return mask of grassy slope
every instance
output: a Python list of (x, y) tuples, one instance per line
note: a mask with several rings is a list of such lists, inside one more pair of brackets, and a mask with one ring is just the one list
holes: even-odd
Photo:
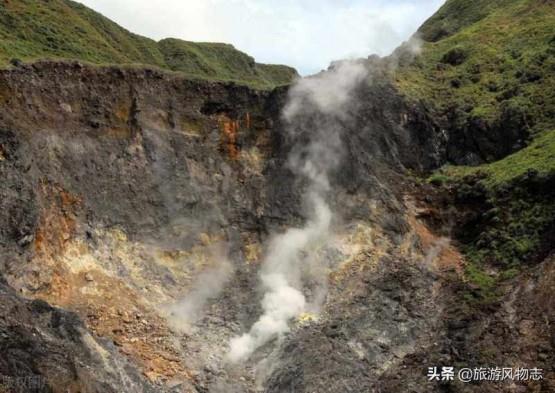
[(297, 74), (295, 70), (287, 66), (256, 64), (253, 58), (237, 50), (231, 44), (213, 43), (197, 43), (174, 39), (165, 39), (159, 42), (159, 47), (168, 68), (198, 77), (239, 81), (245, 81), (250, 84), (264, 86), (274, 86), (290, 83)]
[(499, 280), (509, 278), (553, 247), (553, 233), (555, 226), (555, 129), (540, 135), (527, 147), (499, 161), (475, 167), (446, 167), (431, 177), (430, 181), (437, 184), (442, 183), (456, 193), (459, 203), (471, 200), (478, 210), (479, 216), (459, 232), (467, 260), (467, 275), (470, 281), (478, 287), (478, 293), (483, 300), (494, 299), (496, 284)]
[(0, 65), (6, 65), (13, 58), (29, 61), (44, 58), (76, 59), (97, 64), (146, 64), (181, 72), (193, 77), (216, 80), (229, 80), (262, 88), (268, 88), (289, 83), (297, 75), (295, 70), (285, 66), (256, 64), (251, 57), (235, 49), (231, 45), (207, 43), (194, 43), (173, 39), (164, 40), (159, 43), (153, 40), (131, 33), (98, 13), (78, 3), (68, 0), (2, 0), (0, 4)]
[(537, 137), (529, 146), (499, 161), (475, 167), (461, 166), (448, 166), (442, 169), (439, 173), (444, 175), (446, 180), (453, 179), (461, 179), (468, 176), (479, 174), (483, 177), (483, 182), (487, 189), (492, 190), (496, 190), (510, 183), (532, 171), (538, 176), (551, 176), (555, 175), (555, 129), (537, 136)]
[(411, 100), (423, 101), (436, 116), (443, 116), (454, 108), (468, 119), (479, 119), (492, 124), (508, 111), (524, 117), (532, 135), (532, 140), (529, 146), (499, 161), (475, 167), (462, 167), (450, 166), (443, 168), (429, 178), (431, 183), (448, 188), (455, 194), (456, 204), (462, 209), (468, 208), (477, 214), (463, 227), (455, 230), (467, 259), (466, 277), (476, 290), (468, 295), (481, 301), (495, 300), (498, 281), (512, 276), (552, 248), (555, 219), (555, 194), (550, 190), (555, 182), (555, 0), (448, 0), (441, 9), (418, 30), (424, 41), (422, 53), (413, 64), (399, 68), (395, 76), (399, 90)]
[(419, 31), (425, 41), (422, 53), (412, 65), (400, 69), (396, 76), (399, 89), (411, 99), (424, 101), (441, 116), (451, 108), (458, 108), (468, 118), (476, 118), (495, 123), (503, 111), (512, 111), (525, 117), (533, 133), (555, 128), (555, 0), (448, 0), (441, 10), (424, 24)]

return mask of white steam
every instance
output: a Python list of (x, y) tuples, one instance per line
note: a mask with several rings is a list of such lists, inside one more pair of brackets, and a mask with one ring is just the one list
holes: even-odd
[(211, 256), (216, 261), (216, 266), (209, 268), (202, 273), (195, 279), (195, 283), (192, 288), (183, 299), (175, 303), (165, 307), (162, 311), (165, 315), (170, 326), (176, 331), (185, 333), (189, 331), (191, 325), (195, 323), (202, 315), (202, 312), (208, 301), (219, 296), (228, 281), (233, 273), (233, 266), (229, 261), (222, 247), (212, 245)]
[[(308, 211), (307, 224), (302, 228), (291, 228), (271, 240), (263, 265), (260, 276), (262, 287), (265, 292), (262, 301), (263, 314), (248, 332), (231, 340), (228, 359), (233, 362), (244, 361), (257, 349), (274, 338), (289, 331), (289, 321), (307, 310), (307, 300), (303, 292), (302, 265), (315, 258), (318, 250), (325, 242), (329, 235), (332, 221), (332, 212), (325, 199), (330, 190), (329, 172), (338, 167), (342, 153), (341, 134), (342, 125), (347, 118), (346, 107), (349, 103), (354, 89), (367, 75), (366, 69), (361, 62), (347, 61), (333, 64), (328, 71), (309, 78), (302, 79), (291, 89), (288, 102), (283, 113), (289, 133), (293, 136), (303, 135), (308, 138), (308, 142), (295, 147), (289, 159), (289, 166), (297, 176), (308, 183), (304, 197)], [(316, 280), (322, 277), (309, 277)]]

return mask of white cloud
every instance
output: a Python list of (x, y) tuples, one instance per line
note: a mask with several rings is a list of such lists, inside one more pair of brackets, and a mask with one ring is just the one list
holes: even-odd
[(364, 57), (373, 53), (386, 55), (414, 32), (423, 21), (437, 10), (445, 0), (198, 0), (79, 0), (132, 31), (156, 39), (173, 37), (194, 41), (208, 41), (227, 42), (255, 57), (259, 62), (289, 64), (295, 67), (303, 74), (316, 72), (326, 67), (333, 60), (352, 57)]

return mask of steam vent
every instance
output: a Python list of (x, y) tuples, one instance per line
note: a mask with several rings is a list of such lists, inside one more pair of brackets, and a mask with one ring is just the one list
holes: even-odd
[[(127, 0), (0, 0), (0, 393), (554, 393), (555, 384), (555, 0), (431, 0), (318, 2)], [(142, 26), (141, 34), (221, 37), (236, 45), (167, 38), (157, 41), (130, 32), (87, 6), (96, 7), (125, 26)], [(259, 63), (236, 47), (288, 59), (297, 67)], [(320, 72), (307, 71), (313, 63), (355, 50), (365, 55), (326, 59)]]

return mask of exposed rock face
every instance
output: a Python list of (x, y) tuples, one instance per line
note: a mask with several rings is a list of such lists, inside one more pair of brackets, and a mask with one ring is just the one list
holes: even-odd
[[(3, 275), (18, 294), (3, 284), (0, 345), (18, 353), (0, 358), (0, 372), (9, 377), (39, 375), (46, 379), (45, 391), (109, 391), (244, 392), (443, 391), (441, 385), (425, 384), (426, 361), (473, 361), (469, 335), (451, 351), (449, 336), (461, 318), (447, 311), (456, 301), (456, 283), (460, 283), (462, 258), (454, 246), (429, 229), (410, 195), (417, 188), (403, 171), (428, 169), (444, 163), (448, 141), (423, 108), (408, 106), (383, 76), (383, 70), (369, 60), (370, 76), (354, 93), (351, 121), (344, 126), (342, 163), (330, 178), (335, 190), (329, 202), (336, 213), (333, 236), (323, 256), (330, 280), (327, 299), (320, 312), (292, 322), (292, 333), (263, 347), (247, 363), (233, 366), (224, 361), (229, 339), (246, 330), (261, 315), (257, 273), (267, 238), (289, 226), (301, 225), (305, 216), (301, 196), (304, 185), (294, 179), (287, 160), (293, 145), (307, 135), (287, 136), (279, 115), (288, 95), (287, 87), (264, 93), (236, 85), (195, 81), (154, 70), (86, 67), (76, 63), (41, 63), (0, 72), (0, 205), (0, 249)], [(168, 320), (165, 305), (177, 302), (200, 285), (201, 276), (223, 260), (228, 258), (235, 269), (220, 292), (206, 300), (197, 322)], [(548, 334), (538, 314), (531, 315), (542, 339)], [(536, 365), (548, 367), (552, 351), (547, 340), (544, 359)], [(24, 362), (33, 357), (28, 369), (13, 367), (9, 359)], [(455, 387), (453, 391), (481, 391), (481, 386)], [(397, 373), (407, 380), (387, 377)], [(498, 354), (494, 361), (510, 360)], [(35, 328), (41, 335), (29, 338)], [(503, 313), (490, 318), (501, 321)]]
[[(279, 114), (287, 93), (285, 89), (268, 92), (253, 91), (238, 85), (191, 81), (156, 71), (88, 68), (78, 64), (38, 63), (2, 73), (0, 79), (2, 104), (1, 113), (2, 170), (4, 177), (3, 219), (10, 224), (2, 227), (3, 249), (14, 255), (40, 249), (45, 252), (59, 251), (63, 242), (75, 235), (91, 238), (93, 229), (118, 227), (137, 239), (153, 237), (161, 241), (192, 241), (183, 234), (215, 230), (233, 225), (243, 229), (257, 230), (299, 215), (295, 191), (287, 180), (290, 173), (284, 162), (292, 144), (280, 130)], [(346, 149), (338, 180), (348, 193), (379, 193), (375, 175), (387, 173), (389, 167), (429, 168), (440, 163), (440, 145), (432, 127), (412, 127), (423, 122), (417, 110), (406, 107), (390, 86), (379, 80), (357, 92), (357, 107), (352, 109), (355, 120), (344, 136)], [(56, 236), (41, 226), (59, 225), (64, 238), (42, 243), (44, 236)], [(46, 220), (44, 211), (47, 207), (57, 220)], [(172, 229), (173, 224), (187, 227)]]
[(439, 122), (446, 131), (446, 136), (448, 141), (444, 158), (446, 162), (454, 163), (460, 165), (477, 165), (484, 162), (489, 162), (501, 159), (525, 146), (525, 141), (529, 138), (527, 119), (517, 110), (505, 107), (502, 111), (500, 118), (494, 122), (489, 123), (478, 118), (470, 118), (458, 108), (451, 108)]
[(551, 299), (555, 285), (553, 278), (553, 261), (552, 256), (521, 277), (507, 283), (502, 289), (505, 295), (499, 302), (485, 310), (467, 309), (457, 295), (460, 288), (453, 288), (455, 296), (451, 295), (445, 299), (446, 306), (442, 312), (440, 328), (436, 332), (433, 346), (424, 350), (419, 350), (403, 359), (400, 365), (384, 373), (375, 384), (381, 392), (397, 392), (401, 391), (428, 392), (430, 388), (422, 383), (423, 365), (461, 365), (461, 367), (495, 367), (500, 364), (508, 365), (499, 367), (510, 367), (539, 368), (543, 370), (543, 380), (538, 382), (518, 383), (482, 383), (478, 386), (459, 382), (437, 386), (438, 391), (474, 392), (523, 391), (551, 391), (555, 389), (553, 367), (553, 317), (555, 312)]
[(154, 388), (126, 358), (120, 354), (115, 346), (108, 341), (92, 337), (76, 314), (55, 308), (40, 300), (21, 300), (5, 282), (0, 282), (0, 316), (0, 346), (3, 354), (0, 360), (1, 387), (3, 391), (16, 392), (61, 392), (65, 391), (94, 392), (111, 392), (132, 391), (155, 392)]

